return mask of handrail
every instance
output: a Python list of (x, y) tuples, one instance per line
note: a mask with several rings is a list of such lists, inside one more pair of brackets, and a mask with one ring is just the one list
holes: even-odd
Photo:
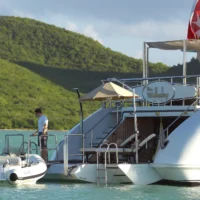
[(124, 119), (124, 114), (128, 113), (132, 113), (129, 111), (124, 111), (123, 113), (122, 111), (122, 115), (121, 119), (111, 130), (99, 143), (100, 144), (107, 138), (111, 135), (112, 135), (112, 134), (118, 127), (123, 121), (125, 118)]
[[(38, 147), (36, 143), (32, 141), (30, 144), (31, 147), (31, 144), (34, 144), (35, 145), (35, 149), (32, 149), (30, 147), (30, 153), (32, 153), (32, 150), (35, 150), (37, 155), (38, 153)], [(20, 147), (20, 152), (22, 148), (25, 144), (27, 144), (27, 148), (25, 151), (24, 149), (24, 154), (27, 150), (28, 151), (28, 144), (29, 146), (28, 142), (24, 142)]]
[[(49, 150), (56, 150), (56, 160), (58, 160), (58, 145), (57, 138), (56, 134), (49, 134), (45, 135), (40, 135), (39, 137), (40, 145), (41, 143), (41, 141), (43, 137), (48, 137), (46, 138), (50, 137), (54, 137), (55, 138), (54, 142), (55, 140), (55, 148), (47, 148), (47, 152)], [(40, 147), (40, 152), (42, 152), (42, 146), (41, 144)], [(48, 162), (48, 157), (47, 160)]]
[[(23, 134), (6, 134), (5, 137), (5, 144), (7, 151), (8, 154), (10, 154), (9, 143), (9, 137), (13, 137), (20, 136), (22, 137), (22, 144), (24, 144), (24, 136)], [(24, 149), (24, 145), (23, 146), (23, 151)]]
[[(141, 78), (134, 78), (120, 79), (118, 80), (125, 82), (139, 81), (148, 80), (163, 79), (167, 79), (182, 78), (193, 78), (200, 77), (200, 73), (199, 75), (195, 75), (179, 76), (171, 76), (161, 77), (157, 77)], [(104, 81), (113, 81), (117, 79), (115, 78), (108, 78), (108, 79)]]
[[(155, 80), (162, 82), (164, 78), (165, 79), (170, 79), (171, 81), (169, 82), (173, 85), (182, 85), (184, 84), (174, 82), (173, 79), (176, 78), (181, 78), (179, 77), (172, 76), (170, 77), (160, 77), (144, 78), (138, 78), (138, 80), (133, 78), (131, 79), (121, 79), (113, 78), (109, 78), (106, 80), (102, 80), (102, 82), (113, 81), (113, 82), (117, 82), (122, 85), (123, 85), (123, 87), (125, 86), (131, 90), (134, 88), (148, 85), (142, 81), (147, 80), (152, 80), (157, 81)], [(182, 78), (197, 78), (196, 80), (196, 84), (192, 83), (194, 84), (185, 84), (183, 85), (192, 86), (200, 86), (197, 84), (198, 80), (199, 78), (200, 80), (200, 75), (193, 75), (184, 77)], [(142, 83), (138, 85), (130, 86), (128, 85), (127, 82), (140, 82)]]
[(99, 126), (99, 122), (100, 124), (105, 118), (106, 117), (111, 113), (109, 112), (99, 120), (93, 127), (89, 129), (90, 130), (83, 134), (85, 135), (85, 136), (89, 134), (98, 124)]
[(99, 143), (100, 144), (106, 144), (101, 142), (103, 142), (103, 141), (112, 135), (112, 134), (119, 126), (125, 119), (124, 114), (128, 113), (132, 113), (133, 111), (132, 112), (128, 111), (124, 111), (123, 113), (122, 111), (122, 115), (121, 119), (111, 130)]
[[(199, 88), (200, 75), (189, 75), (187, 76), (175, 76), (163, 77), (159, 77), (143, 78), (135, 78), (125, 79), (109, 78), (106, 80), (102, 80), (102, 82), (106, 82), (110, 81), (117, 82), (123, 86), (124, 87), (125, 85), (128, 89), (132, 90), (133, 88), (140, 87), (147, 85), (147, 84), (143, 82), (146, 80), (152, 80), (157, 81), (155, 80), (162, 81), (166, 79), (170, 79), (170, 83), (173, 85), (177, 85), (176, 84), (173, 79), (178, 78), (184, 78), (182, 79), (191, 78), (196, 78), (196, 81), (192, 84), (184, 84), (184, 86), (193, 86), (198, 90)], [(141, 82), (141, 84), (132, 86), (129, 85), (128, 82)], [(137, 101), (141, 101), (141, 98), (138, 98)], [(197, 94), (197, 97), (195, 99), (198, 97), (199, 97), (199, 91)], [(185, 98), (185, 100), (189, 99), (191, 98)]]
[(102, 153), (98, 151), (101, 147), (102, 148), (103, 145), (106, 145), (107, 147), (106, 152), (108, 150), (109, 144), (107, 143), (102, 143), (98, 148), (96, 151), (98, 153)]
[(99, 157), (101, 153), (100, 151), (99, 153), (99, 148), (100, 150), (102, 146), (105, 145), (107, 146), (106, 151), (104, 153), (104, 163), (105, 177), (105, 183), (107, 187), (107, 157), (106, 156), (109, 148), (109, 144), (107, 143), (102, 143), (98, 149), (96, 150), (97, 160), (97, 183), (99, 186)]
[(35, 150), (37, 155), (38, 153), (38, 146), (35, 142), (31, 142), (30, 146), (32, 144), (36, 145), (35, 146), (35, 148), (36, 149), (31, 149), (31, 154), (32, 152), (32, 150)]
[(110, 136), (112, 135), (112, 134), (119, 126), (125, 119), (124, 114), (128, 113), (132, 113), (129, 111), (124, 111), (123, 113), (122, 111), (122, 116), (120, 121), (115, 125), (105, 138), (103, 138), (103, 139), (100, 143), (106, 139)]
[(109, 150), (111, 145), (115, 145), (116, 149), (116, 164), (118, 164), (118, 147), (116, 143), (112, 143), (108, 144), (109, 143), (104, 143), (102, 144), (101, 144), (99, 148), (96, 150), (97, 160), (97, 183), (99, 186), (99, 157), (101, 153), (99, 150), (101, 149), (103, 145), (106, 145), (107, 147), (105, 152), (104, 153), (104, 162), (105, 178), (105, 183), (107, 187), (108, 178), (107, 177), (107, 152), (108, 154), (108, 161), (109, 165), (111, 163), (110, 158), (110, 152)]
[[(24, 145), (27, 144), (28, 146), (28, 142), (24, 142), (24, 144), (23, 142), (19, 148), (19, 152), (21, 152), (22, 146), (24, 148)], [(25, 153), (25, 148), (24, 150), (23, 148), (23, 153)]]
[(113, 145), (115, 146), (116, 150), (116, 163), (117, 165), (119, 161), (118, 156), (118, 147), (116, 143), (110, 143), (108, 147), (108, 154), (109, 164), (110, 162), (110, 153), (109, 149), (110, 151), (110, 146)]
[[(184, 112), (187, 112), (191, 106), (193, 106), (200, 98), (197, 98), (193, 103), (186, 108), (187, 109), (183, 111), (169, 126), (168, 124), (168, 127), (164, 129), (162, 133), (159, 135), (159, 139), (161, 139), (163, 135), (164, 135), (166, 131), (168, 131), (169, 128), (177, 121), (186, 113)], [(163, 141), (161, 141), (161, 148), (163, 148)]]
[[(48, 135), (43, 135), (39, 136), (39, 140), (41, 145), (41, 141), (42, 137), (54, 137), (55, 139), (55, 148), (47, 148), (47, 152), (49, 150), (56, 150), (56, 160), (58, 160), (58, 147), (57, 136), (54, 134), (46, 134)], [(28, 141), (28, 151), (27, 156), (28, 162), (27, 162), (29, 166), (29, 159), (28, 159), (30, 154), (32, 150), (31, 148), (31, 144), (35, 144), (36, 147), (37, 147), (37, 144), (36, 143), (31, 141), (31, 138), (36, 136), (32, 135), (30, 135)], [(40, 156), (41, 154), (42, 148), (40, 144)], [(38, 152), (38, 148), (37, 148), (36, 148), (36, 152)], [(48, 157), (47, 160), (48, 162)]]

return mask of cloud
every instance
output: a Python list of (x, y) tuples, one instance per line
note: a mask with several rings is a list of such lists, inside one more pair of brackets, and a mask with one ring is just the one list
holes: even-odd
[(43, 16), (37, 16), (27, 12), (25, 11), (15, 10), (12, 12), (14, 16), (25, 17), (26, 17), (38, 20), (43, 21), (49, 24), (53, 24), (59, 27), (66, 28), (64, 29), (68, 30), (82, 34), (95, 40), (102, 44), (103, 44), (103, 39), (101, 39), (100, 34), (96, 31), (94, 26), (88, 24), (84, 25), (77, 22), (71, 21), (67, 15), (57, 14), (46, 12), (43, 13)]
[(131, 24), (110, 24), (110, 26), (106, 26), (109, 28), (106, 31), (106, 33), (130, 37), (144, 38), (150, 40), (157, 40), (178, 39), (182, 39), (186, 38), (187, 28), (187, 22), (179, 20), (171, 20), (161, 21), (145, 20), (137, 23)]
[(72, 22), (68, 21), (67, 22), (66, 29), (71, 31), (78, 32), (78, 28), (76, 24)]
[(35, 18), (34, 15), (28, 12), (16, 10), (13, 10), (13, 14), (12, 15), (24, 18), (24, 17), (29, 18), (30, 18), (34, 19)]
[(135, 54), (132, 56), (135, 58), (142, 59), (143, 57), (143, 52), (140, 48), (139, 50), (136, 50)]
[(99, 43), (103, 44), (103, 40), (99, 37), (98, 31), (97, 33), (96, 31), (92, 25), (88, 25), (84, 28), (83, 33), (83, 34), (94, 39), (95, 41), (96, 39)]
[(24, 10), (27, 12), (40, 16), (46, 11), (56, 14), (69, 15), (73, 17), (78, 17), (86, 19), (94, 19), (114, 22), (118, 21), (118, 22), (131, 24), (131, 23), (139, 21), (146, 19), (159, 20), (163, 19), (165, 20), (169, 18), (169, 16), (175, 19), (179, 15), (178, 12), (184, 12), (183, 16), (189, 16), (193, 2), (186, 0), (179, 0), (173, 1), (173, 7), (171, 0), (167, 1), (156, 0), (150, 1), (146, 1), (126, 0), (124, 1), (108, 0), (60, 0), (54, 1), (56, 0), (0, 0), (0, 11), (4, 12), (6, 6), (6, 11), (12, 11), (12, 9)]
[[(111, 48), (137, 58), (141, 58), (142, 52), (142, 41), (156, 41), (180, 39), (186, 38), (187, 28), (192, 4), (191, 1), (185, 0), (177, 0), (173, 2), (173, 6), (171, 6), (171, 1), (164, 1), (158, 0), (150, 1), (146, 1), (144, 7), (144, 1), (138, 1), (128, 0), (116, 2), (116, 0), (86, 0), (77, 2), (73, 0), (22, 0), (0, 0), (0, 11), (1, 15), (10, 15), (33, 18), (51, 24), (76, 32), (83, 34), (94, 39)], [(155, 60), (161, 58), (157, 52), (155, 54), (152, 50), (151, 56), (154, 56)], [(169, 59), (162, 60), (169, 64)], [(172, 56), (174, 60), (178, 58), (173, 54)]]
[(94, 26), (92, 25), (85, 25), (81, 26), (76, 24), (76, 23), (73, 22), (68, 20), (66, 23), (66, 27), (64, 27), (68, 30), (75, 32), (77, 32), (84, 35), (88, 37), (90, 37), (95, 40), (102, 44), (103, 44), (103, 40), (100, 37), (98, 32), (96, 31)]
[[(88, 0), (80, 1), (77, 5), (77, 2), (73, 0), (60, 0), (57, 2), (53, 0), (8, 0), (0, 0), (0, 12), (4, 14), (33, 18), (65, 28), (69, 30), (82, 33), (102, 43), (102, 37), (115, 35), (119, 36), (143, 38), (146, 40), (153, 40), (157, 39), (161, 40), (170, 39), (178, 39), (185, 38), (188, 20), (183, 21), (177, 20), (188, 15), (189, 18), (190, 9), (187, 8), (193, 3), (186, 0), (177, 0), (171, 8), (171, 1), (166, 1), (154, 0), (154, 4), (150, 1), (145, 2), (145, 7), (143, 1), (139, 1), (136, 3), (132, 0), (126, 0), (126, 2), (116, 3), (115, 0)], [(165, 8), (164, 13), (162, 9), (157, 9), (160, 8)], [(68, 20), (68, 15), (72, 20), (74, 21)], [(82, 27), (85, 22), (86, 24)]]

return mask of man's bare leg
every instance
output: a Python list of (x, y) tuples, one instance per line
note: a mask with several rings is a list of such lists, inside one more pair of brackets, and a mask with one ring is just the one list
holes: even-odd
[(41, 156), (46, 163), (48, 160), (48, 152), (47, 148), (45, 148), (41, 150)]

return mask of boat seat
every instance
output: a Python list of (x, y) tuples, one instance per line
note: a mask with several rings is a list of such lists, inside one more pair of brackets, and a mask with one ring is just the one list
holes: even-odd
[[(150, 135), (141, 142), (138, 146), (138, 150), (140, 150), (140, 148), (141, 148), (147, 143), (151, 140), (156, 137), (156, 134), (152, 134)], [(134, 154), (136, 152), (136, 148), (134, 148), (133, 150)]]
[(119, 145), (121, 147), (125, 146), (125, 145), (131, 141), (133, 139), (135, 139), (136, 134), (133, 134), (130, 136)]
[[(136, 148), (132, 149), (134, 148), (109, 148), (109, 152), (113, 153), (118, 151), (118, 153), (132, 153), (130, 152), (136, 153)], [(97, 152), (102, 153), (107, 151), (107, 148), (81, 148), (80, 151), (82, 152), (84, 151), (86, 153), (95, 153)], [(156, 134), (151, 134), (140, 143), (139, 142), (138, 149), (139, 151), (140, 149), (141, 148), (147, 143), (151, 140), (156, 137)]]
[(2, 165), (8, 162), (12, 165), (21, 165), (21, 158), (20, 157), (16, 157), (4, 156), (0, 156), (0, 165)]

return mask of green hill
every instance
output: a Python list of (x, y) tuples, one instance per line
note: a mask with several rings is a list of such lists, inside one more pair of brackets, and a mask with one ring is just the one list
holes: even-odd
[[(34, 73), (17, 65), (4, 60), (0, 59), (0, 66), (1, 70), (0, 77), (0, 109), (1, 113), (0, 122), (0, 128), (37, 128), (37, 121), (34, 114), (34, 110), (36, 107), (40, 107), (44, 108), (44, 113), (48, 116), (50, 123), (49, 125), (50, 129), (67, 129), (71, 127), (80, 120), (79, 117), (79, 105), (76, 94), (72, 92), (66, 90), (62, 87), (56, 85), (50, 81), (45, 79)], [(97, 106), (91, 104), (90, 110)], [(86, 106), (86, 112), (88, 109), (87, 104), (83, 104)], [(88, 115), (87, 111), (84, 115)]]
[[(117, 52), (112, 51), (108, 48), (106, 48), (96, 41), (83, 35), (37, 21), (31, 19), (14, 17), (2, 17), (0, 19), (0, 54), (1, 58), (15, 62), (30, 62), (42, 65), (68, 69), (104, 72), (127, 72), (142, 73), (142, 60), (129, 57)], [(159, 66), (159, 71), (167, 71), (167, 65)], [(153, 72), (153, 68), (158, 69), (155, 65), (151, 65)]]

